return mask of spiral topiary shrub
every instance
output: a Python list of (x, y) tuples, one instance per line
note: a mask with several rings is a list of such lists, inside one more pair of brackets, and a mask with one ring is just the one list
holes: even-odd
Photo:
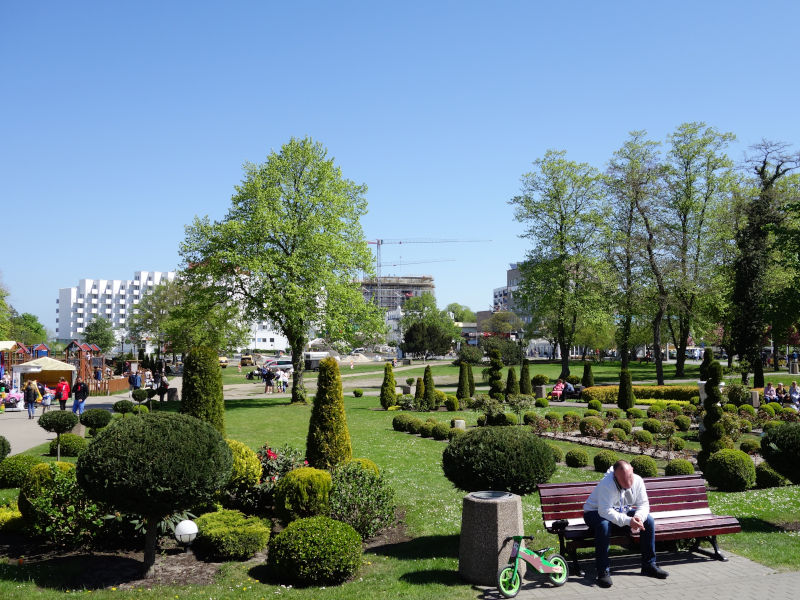
[(755, 467), (756, 481), (755, 486), (760, 489), (785, 486), (791, 483), (787, 479), (770, 467), (767, 462), (763, 462)]
[(249, 517), (236, 510), (223, 509), (219, 511), (201, 515), (195, 521), (199, 529), (195, 547), (204, 555), (222, 560), (245, 560), (267, 547), (270, 535), (270, 523), (256, 517)]
[(274, 575), (279, 581), (304, 586), (319, 586), (340, 584), (355, 574), (361, 562), (362, 548), (362, 540), (358, 533), (349, 525), (325, 516), (318, 516), (294, 521), (270, 540), (268, 554), (268, 563)]
[(590, 400), (588, 403), (588, 408), (592, 410), (598, 411), (598, 412), (602, 410), (602, 403), (598, 400)]
[[(82, 437), (78, 435), (70, 433), (65, 433), (60, 436), (61, 452), (61, 456), (70, 457), (76, 457), (88, 446), (88, 441)], [(56, 439), (50, 441), (49, 450), (49, 456), (57, 456), (58, 452), (58, 440)]]
[[(723, 411), (721, 407), (722, 396), (719, 387), (722, 377), (722, 367), (718, 361), (712, 361), (704, 372), (701, 364), (701, 376), (706, 375), (705, 391), (706, 395), (703, 405), (705, 412), (703, 419), (704, 430), (699, 436), (701, 450), (697, 456), (698, 465), (705, 471), (706, 462), (711, 455), (724, 448), (727, 443), (722, 439), (726, 436), (723, 424), (719, 422), (723, 415)], [(704, 354), (704, 364), (706, 359)]]
[(788, 423), (764, 429), (765, 433), (761, 440), (761, 453), (764, 458), (774, 470), (795, 484), (800, 484), (800, 423)]
[(332, 480), (329, 472), (311, 467), (301, 467), (290, 472), (277, 483), (275, 490), (275, 508), (279, 516), (287, 522), (300, 518), (326, 514), (329, 509), (329, 497), (332, 485)]
[(742, 450), (724, 449), (711, 455), (705, 464), (704, 474), (709, 483), (723, 491), (743, 491), (755, 485), (755, 468), (752, 458)]
[(553, 444), (547, 444), (552, 453), (553, 457), (555, 463), (559, 463), (563, 462), (564, 458), (564, 453), (561, 448)]
[(396, 506), (394, 500), (394, 492), (387, 482), (375, 472), (362, 468), (353, 461), (334, 470), (332, 477), (332, 487), (330, 495), (330, 517), (348, 524), (354, 528), (364, 540), (371, 538), (394, 522)]
[(580, 421), (579, 426), (581, 434), (592, 437), (598, 437), (602, 435), (605, 427), (603, 420), (595, 416), (591, 416), (589, 417), (585, 417)]
[(619, 459), (618, 455), (609, 450), (602, 450), (596, 454), (593, 459), (594, 468), (596, 472), (604, 473), (618, 461)]
[(567, 452), (565, 456), (565, 462), (567, 466), (575, 468), (581, 468), (588, 465), (588, 455), (583, 449), (572, 449)]
[(690, 475), (694, 473), (694, 466), (689, 460), (683, 459), (674, 459), (669, 461), (665, 467), (665, 475), (669, 476), (684, 475)]
[(445, 476), (458, 488), (465, 491), (487, 490), (503, 490), (522, 495), (533, 492), (538, 484), (546, 482), (554, 472), (555, 466), (550, 448), (527, 427), (484, 427), (475, 429), (453, 438), (443, 453), (442, 466)]
[(6, 458), (0, 463), (0, 488), (18, 488), (23, 485), (32, 469), (44, 461), (34, 456), (17, 454)]
[(630, 463), (633, 468), (634, 473), (642, 477), (656, 477), (658, 474), (658, 469), (656, 461), (651, 456), (637, 456), (631, 459)]
[(628, 436), (632, 430), (632, 426), (629, 420), (617, 420), (612, 423), (611, 427), (623, 430)]

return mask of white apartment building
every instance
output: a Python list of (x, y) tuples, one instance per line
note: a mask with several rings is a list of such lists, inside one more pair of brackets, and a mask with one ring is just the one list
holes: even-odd
[(288, 339), (283, 335), (274, 330), (269, 322), (257, 322), (250, 325), (250, 339), (247, 348), (256, 351), (274, 351), (279, 350), (284, 351), (288, 351), (289, 347)]
[(137, 306), (143, 297), (164, 281), (174, 281), (175, 271), (162, 272), (158, 271), (136, 271), (133, 280), (81, 279), (76, 287), (61, 288), (57, 299), (56, 316), (56, 338), (62, 340), (81, 339), (86, 326), (97, 317), (103, 317), (109, 320), (115, 329), (123, 329), (129, 316), (138, 312)]

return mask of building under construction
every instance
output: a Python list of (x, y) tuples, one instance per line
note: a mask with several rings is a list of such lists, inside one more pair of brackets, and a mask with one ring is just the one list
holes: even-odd
[(391, 310), (401, 307), (410, 297), (420, 296), (425, 292), (435, 295), (434, 277), (427, 275), (422, 276), (388, 277), (384, 276), (366, 279), (359, 282), (362, 287), (362, 292), (366, 300), (377, 304), (381, 307)]

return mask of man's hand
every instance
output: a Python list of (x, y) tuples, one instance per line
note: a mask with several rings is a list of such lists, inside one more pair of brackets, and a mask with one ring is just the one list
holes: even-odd
[(631, 518), (630, 526), (631, 530), (634, 534), (644, 529), (644, 525), (643, 522), (639, 516), (635, 516)]

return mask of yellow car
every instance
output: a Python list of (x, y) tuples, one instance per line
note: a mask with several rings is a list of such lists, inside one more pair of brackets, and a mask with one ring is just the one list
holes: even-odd
[(228, 364), (228, 360), (227, 357), (223, 356), (219, 357), (219, 364), (221, 368), (227, 368)]
[(241, 359), (240, 360), (240, 365), (243, 366), (252, 366), (254, 365), (254, 361), (252, 356), (250, 355), (242, 355)]

